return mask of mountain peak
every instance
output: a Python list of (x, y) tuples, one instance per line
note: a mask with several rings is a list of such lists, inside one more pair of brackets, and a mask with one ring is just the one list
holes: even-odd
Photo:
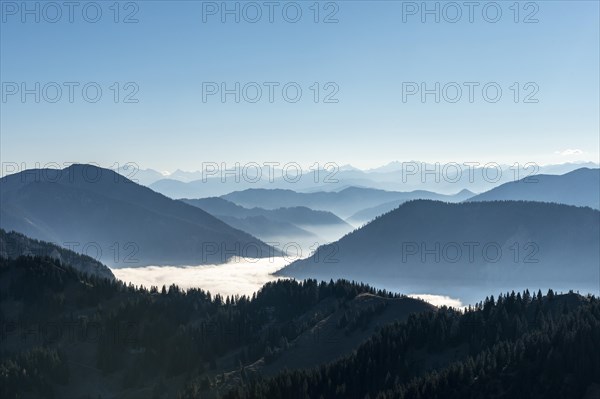
[[(173, 200), (136, 183), (111, 170), (88, 164), (74, 164), (63, 170), (54, 170), (50, 173), (29, 170), (2, 178), (0, 188), (2, 200), (0, 227), (21, 232), (32, 238), (59, 243), (76, 242), (80, 248), (92, 243), (96, 249), (106, 257), (100, 259), (107, 265), (125, 267), (148, 265), (224, 263), (236, 253), (240, 256), (253, 257), (254, 253), (260, 251), (257, 258), (273, 256), (272, 248), (251, 235), (233, 228), (203, 210), (180, 201)], [(122, 252), (134, 253), (126, 259), (112, 257), (115, 242), (119, 245)], [(244, 247), (252, 245), (258, 250), (248, 255), (243, 255)]]

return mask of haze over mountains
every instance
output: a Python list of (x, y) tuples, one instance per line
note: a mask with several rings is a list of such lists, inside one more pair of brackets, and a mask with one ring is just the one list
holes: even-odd
[(409, 192), (395, 192), (375, 189), (355, 187), (350, 187), (337, 192), (323, 192), (301, 193), (290, 190), (283, 190), (251, 189), (233, 192), (221, 197), (244, 207), (261, 207), (267, 209), (278, 209), (283, 203), (287, 206), (305, 206), (315, 210), (319, 210), (331, 212), (343, 218), (347, 218), (364, 209), (393, 201), (402, 202), (415, 199), (428, 199), (441, 200), (449, 202), (459, 202), (471, 196), (471, 192), (463, 191), (454, 195), (445, 195), (421, 190)]
[[(589, 206), (599, 209), (600, 170), (583, 168), (561, 175), (538, 175), (501, 185), (483, 194), (476, 195), (465, 189), (451, 196), (423, 190), (400, 192), (360, 187), (348, 187), (338, 191), (299, 192), (280, 189), (252, 189), (231, 192), (220, 197), (174, 201), (109, 170), (89, 165), (74, 165), (63, 170), (30, 170), (1, 178), (2, 219), (0, 227), (21, 232), (31, 237), (61, 244), (72, 242), (82, 250), (112, 266), (141, 266), (145, 265), (221, 263), (233, 255), (268, 257), (275, 252), (261, 241), (278, 242), (297, 242), (306, 249), (339, 239), (352, 229), (343, 218), (357, 227), (413, 199), (429, 199), (449, 202), (507, 200), (530, 200)], [(357, 172), (347, 166), (343, 172)], [(311, 251), (303, 251), (305, 257)]]
[[(109, 170), (89, 165), (74, 165), (63, 170), (30, 170), (1, 178), (2, 219), (0, 227), (21, 232), (31, 237), (61, 244), (71, 242), (93, 256), (100, 255), (102, 261), (112, 266), (141, 266), (146, 265), (220, 263), (235, 255), (267, 257), (274, 254), (273, 250), (261, 241), (280, 242), (296, 241), (306, 248), (337, 240), (352, 229), (342, 218), (355, 225), (361, 225), (414, 199), (429, 199), (455, 203), (466, 201), (528, 200), (600, 207), (600, 170), (583, 168), (561, 175), (538, 175), (501, 185), (483, 194), (475, 195), (466, 189), (450, 196), (423, 190), (408, 192), (389, 191), (362, 187), (349, 187), (336, 191), (299, 192), (280, 189), (252, 189), (231, 192), (220, 197), (174, 201)], [(357, 172), (352, 167), (344, 167), (343, 172)], [(132, 173), (132, 169), (121, 169), (123, 173)]]
[(203, 171), (189, 172), (178, 170), (168, 175), (149, 169), (143, 169), (134, 173), (131, 169), (124, 172), (125, 176), (134, 180), (138, 177), (139, 182), (172, 198), (197, 198), (221, 196), (234, 191), (240, 191), (252, 188), (279, 189), (289, 189), (300, 192), (329, 191), (339, 191), (347, 187), (353, 186), (394, 191), (404, 191), (425, 190), (450, 195), (465, 189), (479, 193), (504, 183), (517, 180), (531, 174), (563, 174), (582, 167), (599, 168), (597, 163), (570, 163), (540, 166), (533, 164), (500, 165), (496, 164), (462, 163), (431, 164), (417, 161), (402, 162), (396, 161), (378, 168), (361, 170), (348, 165), (326, 169), (302, 171), (299, 177), (295, 168), (285, 171), (278, 167), (271, 168), (263, 166), (259, 171), (252, 167), (212, 164)]
[[(427, 392), (439, 392), (439, 397), (465, 397), (473, 387), (485, 397), (501, 382), (511, 381), (510, 398), (522, 389), (514, 375), (533, 373), (524, 353), (539, 353), (545, 375), (555, 375), (556, 366), (569, 370), (582, 362), (585, 369), (564, 381), (581, 381), (576, 392), (595, 390), (598, 299), (578, 295), (530, 294), (539, 288), (597, 294), (600, 275), (600, 210), (551, 202), (593, 204), (598, 170), (581, 169), (562, 176), (537, 175), (537, 183), (512, 182), (475, 197), (465, 190), (450, 196), (427, 191), (397, 192), (352, 186), (336, 191), (303, 192), (259, 189), (232, 192), (222, 197), (173, 200), (109, 171), (85, 165), (75, 165), (62, 171), (34, 170), (0, 179), (1, 226), (61, 244), (95, 242), (109, 253), (103, 258), (110, 264), (114, 246), (136, 237), (138, 264), (112, 263), (112, 267), (152, 264), (223, 262), (222, 253), (198, 254), (204, 243), (223, 240), (231, 257), (241, 242), (260, 248), (266, 256), (275, 252), (258, 238), (296, 236), (310, 241), (332, 226), (346, 231), (351, 228), (340, 216), (369, 223), (276, 272), (277, 276), (311, 280), (267, 282), (255, 295), (222, 297), (194, 288), (186, 291), (175, 285), (136, 287), (115, 280), (110, 270), (92, 258), (17, 233), (0, 230), (0, 266), (1, 304), (14, 318), (43, 323), (67, 322), (83, 329), (90, 324), (101, 326), (98, 339), (74, 341), (61, 334), (41, 349), (36, 341), (19, 342), (19, 334), (9, 334), (0, 346), (10, 357), (0, 362), (3, 396), (14, 397), (26, 387), (37, 396), (54, 393), (60, 397), (81, 397), (91, 391), (104, 397), (223, 397), (234, 398), (293, 397), (295, 392), (310, 392), (310, 397), (363, 398), (376, 393), (403, 395), (412, 388), (416, 398), (429, 397)], [(464, 312), (433, 306), (422, 301), (394, 293), (445, 295), (470, 304), (487, 297), (484, 302)], [(566, 355), (557, 360), (549, 342), (559, 342), (571, 363), (563, 365)], [(133, 328), (126, 331), (131, 340), (114, 340), (114, 333), (124, 324)], [(493, 385), (478, 382), (477, 370), (484, 370)], [(547, 386), (548, 377), (541, 377), (535, 391)], [(154, 268), (148, 269), (185, 271), (192, 268)], [(514, 291), (495, 300), (488, 295)], [(330, 281), (341, 277), (359, 282)], [(556, 387), (572, 386), (560, 380)], [(200, 288), (208, 282), (197, 279)]]
[(354, 228), (331, 212), (314, 210), (303, 206), (273, 209), (253, 208), (245, 208), (219, 197), (199, 199), (183, 199), (182, 201), (202, 209), (224, 221), (234, 227), (238, 228), (266, 241), (297, 241), (303, 248), (325, 243), (332, 239), (337, 239)]
[(21, 232), (30, 237), (60, 244), (72, 243), (76, 251), (83, 251), (111, 266), (131, 267), (147, 265), (221, 263), (233, 256), (264, 257), (273, 256), (273, 249), (251, 235), (234, 228), (202, 210), (182, 202), (173, 200), (137, 184), (110, 170), (88, 165), (73, 165), (62, 170), (29, 170), (0, 179), (1, 218), (0, 227)]
[[(581, 168), (562, 175), (534, 175), (517, 181), (505, 183), (479, 195), (475, 195), (465, 190), (455, 196), (457, 200), (462, 194), (464, 197), (463, 201), (523, 200), (528, 201), (551, 202), (579, 206), (587, 206), (600, 210), (600, 169)], [(403, 201), (394, 201), (362, 210), (348, 218), (348, 222), (363, 223), (371, 220), (398, 207)]]
[(0, 0), (0, 399), (600, 399), (600, 0), (592, 1), (322, 1), (62, 1)]
[(182, 201), (198, 207), (212, 214), (228, 216), (240, 218), (256, 216), (265, 216), (273, 220), (287, 222), (299, 225), (334, 225), (338, 224), (347, 225), (344, 221), (332, 213), (327, 211), (314, 210), (304, 206), (286, 207), (282, 207), (274, 209), (265, 209), (257, 207), (251, 208), (245, 208), (223, 198), (213, 197), (214, 198), (192, 199), (183, 199)]
[(600, 212), (591, 209), (549, 203), (509, 201), (491, 202), (472, 202), (457, 204), (420, 200), (406, 203), (334, 243), (320, 248), (314, 256), (294, 262), (277, 274), (297, 278), (316, 278), (320, 279), (341, 278), (367, 282), (382, 287), (402, 287), (410, 292), (427, 292), (444, 295), (460, 292), (465, 294), (460, 299), (465, 299), (482, 289), (486, 291), (502, 290), (507, 287), (528, 288), (547, 286), (572, 286), (597, 292), (600, 275)]
[(578, 206), (588, 206), (600, 210), (600, 169), (581, 168), (563, 175), (537, 175), (514, 182), (506, 183), (487, 192), (474, 196), (466, 201), (522, 200), (531, 201), (553, 202)]

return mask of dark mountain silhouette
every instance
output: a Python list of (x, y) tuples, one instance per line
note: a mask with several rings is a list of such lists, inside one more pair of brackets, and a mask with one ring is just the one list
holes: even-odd
[(173, 200), (137, 184), (110, 170), (88, 165), (73, 165), (62, 170), (29, 170), (0, 179), (1, 219), (0, 227), (21, 232), (31, 237), (62, 244), (71, 242), (77, 244), (75, 251), (83, 251), (111, 266), (126, 266), (130, 267), (146, 265), (220, 263), (235, 255), (251, 257), (265, 257), (274, 255), (273, 249), (251, 235), (233, 228), (202, 210), (179, 201)]
[(264, 215), (270, 211), (256, 208), (252, 211), (228, 201), (217, 197), (212, 197), (203, 199), (182, 199), (182, 201), (202, 209), (232, 226), (255, 236), (263, 240), (269, 241), (279, 237), (294, 237), (312, 239), (317, 239), (313, 234), (286, 221), (274, 220)]
[(581, 168), (563, 175), (537, 175), (514, 182), (507, 183), (471, 198), (466, 201), (522, 200), (560, 203), (578, 206), (588, 206), (600, 210), (600, 169)]
[(367, 293), (362, 293), (325, 318), (312, 328), (305, 331), (292, 342), (287, 349), (272, 359), (263, 358), (247, 367), (247, 371), (264, 375), (273, 375), (284, 369), (300, 369), (313, 367), (323, 364), (327, 364), (351, 353), (378, 330), (383, 325), (406, 320), (410, 315), (423, 312), (437, 310), (434, 306), (410, 297), (387, 298)]
[(291, 190), (250, 189), (230, 193), (221, 197), (247, 208), (258, 207), (269, 209), (278, 209), (284, 204), (289, 207), (302, 206), (317, 210), (329, 211), (341, 217), (346, 218), (363, 209), (376, 206), (393, 201), (406, 201), (416, 199), (431, 199), (452, 202), (463, 201), (466, 197), (464, 191), (455, 195), (446, 195), (420, 190), (408, 192), (401, 192), (389, 191), (367, 188), (349, 187), (340, 191), (334, 192), (323, 192), (301, 193)]
[(15, 259), (21, 256), (30, 256), (49, 257), (71, 266), (80, 272), (86, 274), (114, 280), (115, 278), (111, 270), (100, 262), (89, 256), (79, 254), (70, 250), (54, 244), (29, 238), (22, 234), (12, 231), (10, 233), (0, 228), (0, 257), (11, 259)]
[(544, 165), (540, 167), (539, 170), (541, 174), (560, 175), (564, 174), (583, 168), (596, 169), (600, 166), (598, 163), (590, 162), (566, 162), (568, 163)]
[[(377, 217), (397, 208), (403, 203), (407, 200), (394, 200), (396, 201), (387, 202), (371, 208), (364, 209), (356, 213), (349, 218), (348, 217), (348, 221), (355, 224), (367, 222), (372, 220)], [(469, 198), (473, 197), (475, 194), (468, 190), (465, 189), (454, 195), (451, 202), (460, 202)]]
[(240, 218), (218, 215), (217, 217), (232, 226), (262, 239), (268, 241), (280, 238), (293, 239), (297, 238), (300, 239), (319, 240), (316, 235), (291, 223), (273, 220), (261, 215), (257, 216), (240, 217)]
[(341, 225), (349, 227), (344, 221), (331, 212), (313, 210), (307, 207), (301, 206), (290, 207), (290, 208), (281, 207), (277, 209), (265, 209), (257, 207), (251, 208), (246, 208), (220, 197), (210, 197), (212, 198), (194, 199), (181, 199), (186, 203), (196, 206), (215, 216), (225, 216), (241, 218), (249, 217), (262, 216), (272, 220), (291, 223), (297, 225)]
[[(391, 398), (403, 399), (526, 398), (597, 398), (600, 391), (600, 332), (600, 303), (596, 297), (583, 297), (575, 293), (557, 294), (549, 290), (545, 297), (539, 292), (533, 295), (528, 291), (508, 293), (491, 297), (464, 312), (446, 308), (412, 315), (407, 321), (386, 325), (350, 355), (317, 368), (302, 370), (285, 370), (270, 378), (252, 371), (250, 367), (242, 368), (235, 384), (231, 384), (223, 399), (303, 398), (361, 399), (368, 398), (386, 399)], [(184, 399), (197, 399), (203, 397), (198, 391), (202, 386), (197, 382), (188, 384)]]
[[(260, 182), (248, 181), (242, 178), (236, 180), (234, 176), (224, 180), (220, 178), (208, 178), (189, 181), (178, 180), (171, 176), (156, 181), (148, 186), (154, 190), (170, 197), (178, 199), (185, 198), (202, 198), (220, 196), (233, 192), (251, 189), (284, 190), (290, 189), (299, 192), (340, 191), (347, 187), (362, 187), (378, 189), (389, 189), (388, 185), (402, 189), (396, 184), (379, 183), (370, 179), (368, 175), (364, 177), (355, 177), (353, 174), (364, 175), (363, 172), (345, 171), (339, 173), (339, 181), (335, 183), (314, 183), (312, 176), (307, 176), (298, 182), (292, 184), (281, 177), (270, 183), (266, 177)], [(409, 189), (417, 189), (415, 185)], [(286, 203), (279, 206), (286, 206)]]
[[(304, 349), (302, 363), (286, 367), (317, 366), (322, 359), (333, 359), (351, 352), (380, 326), (398, 320), (406, 320), (410, 314), (434, 311), (434, 307), (422, 301), (346, 281), (328, 282), (281, 280), (267, 284), (251, 297), (238, 295), (225, 298), (196, 288), (184, 290), (175, 285), (159, 287), (138, 287), (81, 273), (56, 259), (21, 257), (16, 259), (0, 258), (0, 284), (3, 334), (0, 343), (0, 391), (2, 398), (44, 397), (63, 398), (96, 397), (149, 398), (153, 397), (176, 398), (190, 379), (221, 380), (216, 390), (226, 387), (234, 374), (244, 365), (270, 363), (279, 356), (294, 356), (294, 347)], [(336, 339), (335, 345), (327, 346), (332, 338)], [(211, 386), (210, 382), (202, 388), (206, 392)]]
[(325, 279), (341, 277), (365, 282), (389, 288), (448, 295), (460, 295), (464, 298), (485, 290), (513, 287), (569, 286), (596, 293), (598, 289), (600, 254), (600, 212), (590, 209), (557, 204), (514, 201), (486, 202), (472, 202), (457, 204), (420, 200), (406, 203), (330, 245), (320, 247), (314, 256), (294, 262), (277, 273), (297, 278), (314, 278)]
[(282, 280), (266, 284), (255, 295), (223, 297), (198, 289), (183, 290), (176, 285), (145, 288), (82, 273), (56, 259), (27, 256), (14, 259), (0, 258), (0, 302), (3, 330), (0, 345), (0, 391), (2, 398), (78, 398), (82, 397), (163, 398), (326, 398), (353, 399), (398, 397), (403, 399), (446, 398), (587, 398), (598, 391), (600, 363), (597, 355), (600, 348), (600, 302), (596, 297), (548, 290), (546, 295), (528, 291), (490, 296), (463, 311), (445, 307), (435, 308), (419, 300), (343, 280), (329, 282)]
[(253, 208), (245, 208), (219, 197), (200, 199), (183, 199), (182, 201), (198, 207), (210, 213), (234, 227), (247, 232), (267, 242), (283, 246), (289, 244), (297, 251), (297, 245), (301, 247), (304, 254), (310, 253), (310, 249), (322, 244), (336, 240), (352, 229), (350, 225), (332, 213), (325, 211), (317, 211), (304, 207), (297, 207), (273, 209)]

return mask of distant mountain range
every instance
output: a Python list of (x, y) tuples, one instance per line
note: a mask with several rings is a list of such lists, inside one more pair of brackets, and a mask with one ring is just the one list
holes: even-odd
[(236, 204), (223, 198), (215, 197), (210, 198), (196, 199), (183, 199), (182, 201), (200, 208), (216, 216), (227, 216), (239, 218), (261, 216), (265, 216), (272, 220), (307, 226), (314, 225), (335, 225), (339, 224), (349, 227), (344, 221), (331, 212), (325, 211), (314, 210), (304, 206), (287, 207), (282, 207), (274, 209), (265, 209), (257, 207), (251, 208), (246, 208)]
[(159, 180), (164, 179), (168, 176), (162, 173), (152, 169), (140, 169), (139, 166), (133, 163), (127, 163), (114, 170), (129, 180), (141, 185), (148, 186), (153, 183)]
[[(346, 187), (339, 190), (307, 192), (297, 192), (290, 190), (251, 189), (227, 194), (221, 197), (248, 207), (259, 206), (266, 208), (274, 208), (283, 204), (302, 205), (316, 209), (321, 209), (338, 214), (354, 225), (360, 225), (396, 208), (406, 201), (416, 199), (430, 199), (450, 202), (508, 200), (524, 200), (562, 203), (570, 205), (589, 206), (596, 209), (600, 208), (600, 169), (581, 168), (563, 175), (535, 175), (513, 182), (505, 183), (482, 194), (477, 195), (466, 189), (450, 196), (422, 190), (410, 192), (393, 192), (362, 187)], [(220, 214), (225, 215), (234, 209), (221, 209)]]
[(265, 241), (272, 243), (277, 242), (280, 246), (291, 245), (290, 250), (297, 252), (296, 243), (303, 249), (304, 256), (317, 246), (337, 239), (354, 228), (331, 212), (314, 210), (300, 206), (288, 208), (266, 209), (256, 207), (252, 208), (246, 208), (219, 197), (200, 199), (182, 199), (187, 203), (200, 208), (234, 227), (247, 232)]
[(506, 183), (489, 191), (468, 199), (468, 201), (521, 200), (531, 201), (552, 202), (578, 206), (588, 206), (600, 210), (600, 169), (581, 168), (563, 175), (537, 175), (514, 182)]
[(489, 202), (471, 202), (456, 204), (421, 200), (406, 203), (335, 242), (319, 248), (314, 256), (294, 262), (277, 273), (289, 277), (329, 279), (341, 277), (411, 292), (424, 292), (444, 295), (464, 289), (476, 296), (484, 286), (487, 292), (504, 288), (560, 286), (585, 287), (597, 293), (600, 274), (600, 212), (591, 209), (548, 203), (511, 201)]
[(63, 264), (67, 264), (80, 272), (90, 275), (94, 275), (115, 281), (115, 277), (110, 269), (90, 256), (82, 255), (54, 244), (42, 241), (32, 239), (22, 234), (13, 231), (8, 233), (4, 230), (0, 228), (0, 257), (10, 259), (15, 259), (21, 256), (33, 256), (48, 257), (59, 260)]
[(227, 200), (248, 208), (257, 207), (268, 209), (277, 209), (283, 204), (292, 207), (302, 206), (317, 210), (328, 211), (344, 218), (350, 217), (360, 211), (394, 201), (399, 204), (403, 202), (415, 199), (430, 199), (451, 202), (460, 202), (473, 194), (465, 190), (453, 195), (444, 195), (422, 190), (407, 192), (395, 192), (375, 189), (355, 187), (350, 187), (337, 192), (325, 192), (301, 193), (290, 190), (282, 190), (252, 189), (230, 193), (221, 197)]
[(230, 192), (256, 188), (269, 189), (290, 189), (298, 192), (337, 191), (350, 186), (379, 189), (390, 191), (404, 191), (424, 190), (447, 194), (455, 193), (465, 189), (474, 192), (483, 192), (504, 183), (517, 180), (522, 176), (532, 173), (539, 174), (563, 174), (583, 167), (598, 168), (599, 165), (591, 162), (583, 163), (570, 163), (542, 166), (526, 165), (470, 164), (451, 163), (447, 164), (432, 164), (414, 161), (406, 162), (395, 161), (381, 167), (362, 171), (347, 164), (336, 169), (303, 171), (301, 177), (296, 180), (294, 173), (290, 172), (292, 179), (279, 168), (270, 169), (262, 166), (259, 176), (257, 171), (249, 172), (240, 167), (237, 171), (221, 171), (218, 165), (216, 171), (202, 173), (202, 171), (188, 172), (178, 170), (170, 174), (165, 174), (149, 169), (134, 172), (130, 169), (122, 173), (127, 177), (136, 180), (172, 198), (201, 198), (225, 195)]
[(142, 265), (221, 263), (233, 256), (265, 257), (274, 255), (273, 249), (255, 237), (234, 228), (202, 210), (179, 201), (173, 200), (135, 183), (110, 170), (88, 165), (73, 165), (62, 170), (41, 169), (24, 171), (0, 179), (1, 220), (0, 227), (20, 232), (37, 239), (74, 246), (75, 251), (89, 254), (113, 267), (133, 267)]
[[(543, 165), (538, 167), (538, 173), (555, 174), (563, 174), (583, 167), (592, 168), (598, 168), (600, 165), (593, 162), (567, 162), (567, 163)], [(435, 164), (421, 162), (419, 161), (413, 160), (405, 162), (397, 161), (393, 161), (380, 167), (364, 170), (365, 173), (381, 173), (396, 172), (412, 168), (412, 165), (423, 165), (429, 170), (433, 170)], [(509, 170), (514, 169), (514, 165), (499, 165), (502, 170)], [(478, 164), (474, 170), (479, 169), (481, 164)], [(525, 164), (521, 164), (520, 167), (524, 168)]]

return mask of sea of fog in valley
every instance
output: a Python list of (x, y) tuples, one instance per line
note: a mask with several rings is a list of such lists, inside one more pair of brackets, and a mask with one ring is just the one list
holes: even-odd
[[(122, 281), (136, 285), (142, 285), (148, 288), (153, 285), (160, 287), (175, 284), (184, 289), (199, 288), (221, 296), (242, 295), (250, 296), (265, 284), (283, 278), (272, 274), (291, 262), (290, 257), (275, 257), (261, 259), (235, 258), (224, 264), (179, 266), (152, 266), (133, 268), (116, 268), (112, 269), (115, 276)], [(444, 295), (436, 295), (420, 292), (410, 292), (392, 289), (392, 291), (404, 293), (412, 297), (418, 297), (436, 306), (445, 305), (455, 307), (464, 307), (463, 302), (459, 299)], [(382, 287), (389, 290), (389, 287)]]
[(148, 288), (153, 285), (160, 287), (175, 284), (184, 289), (195, 288), (200, 288), (215, 294), (220, 294), (224, 296), (239, 295), (246, 295), (250, 296), (265, 284), (271, 281), (276, 281), (279, 277), (271, 275), (286, 265), (293, 259), (281, 257), (272, 257), (259, 259), (245, 258), (234, 258), (227, 263), (220, 264), (178, 266), (152, 266), (133, 268), (118, 268), (112, 269), (115, 276), (122, 281), (144, 286)]

